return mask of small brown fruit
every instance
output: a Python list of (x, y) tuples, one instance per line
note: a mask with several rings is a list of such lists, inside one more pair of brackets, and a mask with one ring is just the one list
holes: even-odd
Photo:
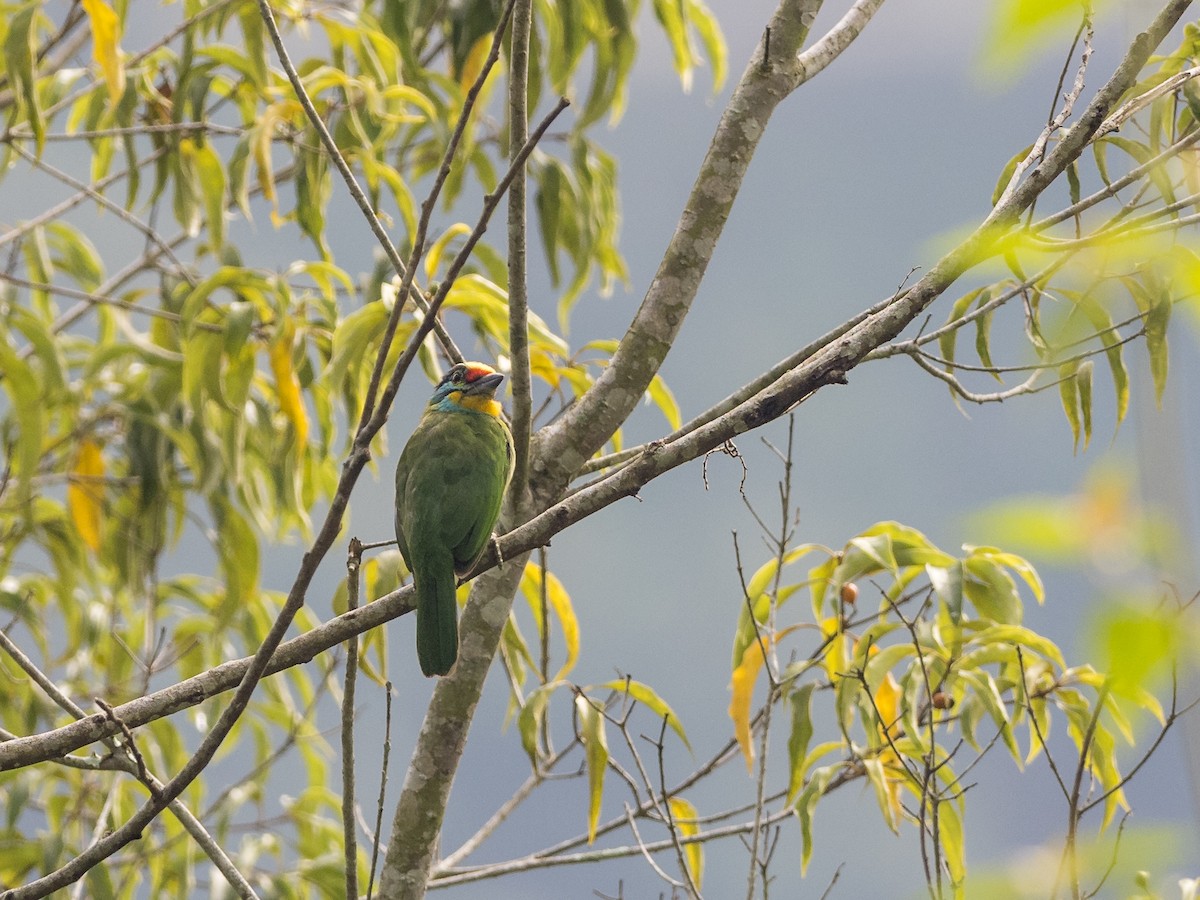
[(843, 604), (851, 606), (855, 605), (858, 595), (858, 589), (856, 584), (850, 582), (842, 585), (840, 593), (841, 600)]
[(932, 705), (935, 709), (942, 710), (946, 710), (952, 708), (955, 703), (954, 698), (948, 694), (942, 691), (938, 691), (933, 694), (931, 701)]

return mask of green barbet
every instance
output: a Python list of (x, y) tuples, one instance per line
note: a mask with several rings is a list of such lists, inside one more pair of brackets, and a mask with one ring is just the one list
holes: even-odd
[(396, 474), (395, 525), (399, 548), (413, 576), (417, 602), (417, 652), (420, 666), (425, 676), (444, 675), (453, 667), (458, 653), (456, 578), (467, 573), (488, 545), (513, 468), (513, 441), (495, 394), (504, 376), (478, 361), (455, 364), (438, 385), (422, 417), (399, 457)]

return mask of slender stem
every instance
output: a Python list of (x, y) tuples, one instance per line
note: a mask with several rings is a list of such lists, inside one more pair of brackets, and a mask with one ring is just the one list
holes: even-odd
[[(355, 815), (354, 707), (358, 666), (358, 639), (355, 635), (346, 642), (346, 666), (341, 710), (342, 800), (346, 897), (355, 899), (358, 895), (356, 824)], [(347, 580), (348, 610), (358, 609), (362, 544), (357, 538), (351, 538), (347, 561)]]
[(381, 779), (377, 802), (370, 871), (368, 881), (367, 900), (371, 900), (374, 885), (381, 842), (382, 827), (391, 747), (390, 736), (392, 720), (392, 705), (393, 687), (390, 680), (385, 683), (385, 730), (381, 766)]

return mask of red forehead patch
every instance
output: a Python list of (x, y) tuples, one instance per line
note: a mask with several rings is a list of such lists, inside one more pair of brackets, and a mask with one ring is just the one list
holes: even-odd
[(465, 375), (466, 382), (470, 383), (494, 373), (490, 368), (481, 367), (471, 367), (466, 370)]

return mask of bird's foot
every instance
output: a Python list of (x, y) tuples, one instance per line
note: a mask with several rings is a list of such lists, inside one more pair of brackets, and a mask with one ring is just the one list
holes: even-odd
[(490, 542), (497, 559), (497, 565), (502, 566), (505, 560), (496, 535), (491, 535)]

